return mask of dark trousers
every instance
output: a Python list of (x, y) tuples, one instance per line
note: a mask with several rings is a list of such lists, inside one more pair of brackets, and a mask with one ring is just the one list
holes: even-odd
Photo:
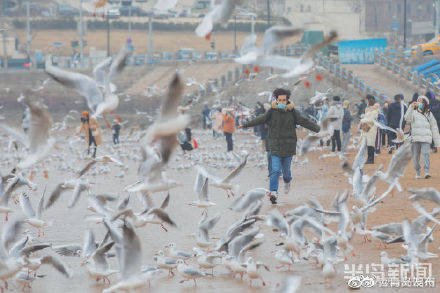
[(233, 151), (233, 146), (232, 133), (224, 132), (225, 138), (226, 136), (227, 148), (228, 153), (229, 151)]
[(341, 143), (340, 130), (334, 130), (334, 131), (331, 142), (332, 144), (332, 152), (335, 152), (336, 146), (339, 153), (341, 150)]
[(397, 136), (394, 132), (388, 131), (387, 135), (388, 137), (388, 147), (390, 148), (394, 146), (397, 148), (397, 144), (393, 142), (397, 137)]
[(365, 163), (374, 164), (375, 148), (376, 147), (371, 146), (367, 146), (367, 151), (368, 155), (367, 162)]
[(90, 135), (89, 138), (89, 143), (87, 155), (88, 154), (90, 153), (90, 147), (91, 147), (93, 143), (94, 145), (94, 151), (92, 157), (96, 157), (96, 152), (97, 146), (96, 141), (94, 137), (95, 136)]
[(119, 134), (113, 134), (113, 140), (114, 144), (119, 144)]

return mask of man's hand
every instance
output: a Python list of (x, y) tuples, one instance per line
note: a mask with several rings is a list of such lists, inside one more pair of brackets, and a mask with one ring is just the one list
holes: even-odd
[(236, 128), (241, 129), (244, 127), (242, 125), (237, 125), (239, 126)]

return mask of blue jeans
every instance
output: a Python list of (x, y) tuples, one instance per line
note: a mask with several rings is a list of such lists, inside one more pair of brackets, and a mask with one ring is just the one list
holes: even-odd
[(267, 156), (268, 172), (268, 177), (270, 177), (272, 171), (271, 170), (272, 168), (271, 167), (272, 163), (270, 151), (267, 151)]
[(292, 180), (290, 166), (291, 166), (292, 156), (288, 157), (279, 157), (275, 155), (271, 155), (271, 159), (272, 165), (271, 163), (270, 185), (270, 191), (278, 191), (278, 187), (279, 177), (282, 171), (284, 183), (288, 183)]

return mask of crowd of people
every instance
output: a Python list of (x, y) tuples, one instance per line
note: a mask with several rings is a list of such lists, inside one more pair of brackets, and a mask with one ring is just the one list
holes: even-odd
[[(218, 138), (223, 134), (226, 140), (226, 151), (233, 151), (233, 135), (236, 128), (242, 129), (252, 127), (255, 134), (261, 138), (263, 151), (267, 153), (268, 176), (270, 180), (270, 198), (272, 203), (276, 203), (278, 195), (278, 178), (282, 175), (285, 193), (289, 192), (292, 178), (290, 168), (292, 156), (296, 154), (296, 128), (300, 126), (319, 133), (321, 122), (327, 118), (331, 118), (332, 128), (331, 138), (327, 141), (320, 141), (321, 145), (331, 146), (331, 151), (345, 155), (349, 155), (347, 150), (353, 131), (360, 131), (360, 141), (365, 141), (367, 148), (367, 157), (366, 164), (375, 164), (375, 157), (385, 150), (389, 155), (399, 148), (402, 143), (398, 138), (398, 133), (408, 136), (412, 143), (413, 162), (416, 173), (416, 178), (430, 178), (430, 157), (431, 151), (436, 152), (440, 144), (440, 101), (436, 99), (431, 91), (427, 92), (424, 96), (415, 93), (411, 101), (407, 104), (402, 94), (395, 94), (394, 101), (388, 100), (380, 100), (369, 94), (357, 104), (352, 105), (348, 99), (341, 101), (340, 96), (334, 96), (330, 99), (326, 97), (310, 103), (305, 107), (295, 107), (289, 90), (283, 89), (276, 89), (272, 95), (272, 103), (257, 102), (253, 109), (243, 109), (243, 107), (227, 108), (214, 107), (210, 110), (206, 104), (202, 112), (203, 120), (203, 127), (212, 127), (214, 137)], [(420, 158), (422, 158), (424, 175), (421, 174)], [(358, 128), (351, 127), (356, 121)]]

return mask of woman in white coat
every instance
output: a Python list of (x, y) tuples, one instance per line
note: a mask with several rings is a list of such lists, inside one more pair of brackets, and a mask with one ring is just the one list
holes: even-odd
[(368, 157), (366, 163), (367, 164), (374, 164), (375, 148), (376, 139), (377, 133), (377, 128), (374, 123), (375, 120), (377, 120), (380, 110), (379, 108), (379, 104), (375, 103), (375, 97), (369, 94), (366, 97), (368, 106), (365, 110), (365, 113), (363, 117), (360, 122), (360, 127), (362, 131), (361, 134), (361, 141), (366, 138), (367, 146)]
[(412, 103), (405, 115), (405, 120), (411, 124), (411, 135), (413, 158), (414, 167), (416, 171), (416, 179), (421, 178), (420, 154), (422, 156), (422, 160), (424, 165), (425, 179), (427, 179), (431, 177), (429, 173), (430, 165), (430, 146), (433, 141), (436, 148), (440, 146), (440, 137), (436, 119), (429, 109), (429, 99), (424, 96), (419, 96), (418, 100)]

